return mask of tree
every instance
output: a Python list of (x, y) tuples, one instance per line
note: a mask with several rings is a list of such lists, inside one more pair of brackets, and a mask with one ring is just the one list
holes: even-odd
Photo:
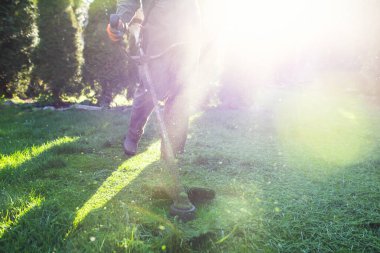
[[(0, 61), (0, 96), (12, 97), (15, 92), (21, 90), (26, 90), (30, 70), (32, 65), (31, 62), (31, 55), (35, 42), (37, 33), (35, 24), (36, 14), (36, 7), (33, 0), (3, 0), (0, 6), (0, 50), (1, 54)], [(27, 84), (21, 87), (21, 83)]]
[(109, 15), (115, 11), (115, 0), (95, 0), (90, 6), (89, 11), (88, 24), (85, 29), (84, 34), (84, 56), (85, 62), (83, 70), (84, 79), (95, 91), (95, 96), (99, 104), (105, 105), (109, 105), (116, 94), (127, 88), (134, 87), (130, 84), (134, 82), (127, 76), (132, 71), (128, 71), (126, 59), (119, 46), (108, 39), (105, 29), (109, 21)]
[(82, 87), (80, 83), (81, 73), (80, 74), (82, 59), (81, 55), (80, 36), (80, 30), (78, 26), (74, 11), (74, 4), (72, 0), (38, 0), (38, 6), (39, 14), (38, 21), (39, 35), (40, 41), (36, 50), (34, 60), (36, 66), (35, 71), (35, 75), (47, 85), (49, 93), (52, 97), (54, 104), (62, 102), (62, 95), (73, 95), (78, 94)]

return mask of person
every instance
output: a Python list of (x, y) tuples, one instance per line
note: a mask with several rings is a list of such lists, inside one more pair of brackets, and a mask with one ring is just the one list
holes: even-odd
[[(118, 0), (116, 13), (121, 17), (120, 26), (129, 32), (130, 35), (141, 28), (142, 40), (142, 47), (146, 55), (153, 55), (160, 54), (174, 44), (180, 44), (158, 59), (150, 61), (148, 65), (155, 92), (159, 100), (164, 102), (164, 121), (172, 151), (176, 155), (184, 152), (192, 101), (195, 97), (198, 89), (196, 80), (200, 46), (200, 11), (196, 0)], [(149, 89), (141, 81), (137, 86), (134, 96), (129, 127), (124, 140), (123, 147), (126, 155), (132, 156), (137, 153), (138, 145), (146, 124), (153, 110), (154, 106)], [(119, 35), (115, 33), (108, 27), (107, 31), (110, 38), (115, 41), (121, 39)], [(161, 154), (165, 158), (167, 147), (161, 141)]]

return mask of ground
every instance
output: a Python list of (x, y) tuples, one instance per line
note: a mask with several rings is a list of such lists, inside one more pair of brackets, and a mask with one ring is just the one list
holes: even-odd
[(41, 111), (26, 105), (1, 105), (0, 123), (0, 252), (380, 252), (380, 118), (379, 107), (367, 99), (349, 95), (337, 97), (323, 96), (323, 102), (314, 90), (311, 97), (307, 92), (286, 93), (269, 98), (265, 92), (261, 94), (255, 107), (243, 110), (228, 110), (213, 108), (195, 114), (192, 119), (186, 153), (178, 160), (183, 183), (189, 186), (205, 186), (214, 189), (218, 195), (212, 203), (197, 207), (197, 219), (187, 223), (179, 222), (167, 216), (170, 201), (152, 198), (151, 188), (156, 185), (164, 185), (169, 177), (164, 165), (160, 162), (158, 132), (152, 116), (141, 144), (141, 152), (133, 158), (125, 157), (120, 146), (129, 120), (129, 112), (113, 111), (90, 112), (73, 110), (63, 111)]

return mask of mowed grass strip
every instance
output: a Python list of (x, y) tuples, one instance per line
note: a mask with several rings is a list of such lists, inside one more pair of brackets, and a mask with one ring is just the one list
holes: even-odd
[[(306, 135), (299, 134), (302, 124), (310, 124), (311, 117), (284, 116), (284, 108), (271, 110), (230, 110), (212, 109), (204, 112), (192, 122), (185, 155), (178, 160), (183, 183), (189, 186), (207, 186), (217, 191), (217, 197), (212, 203), (198, 207), (196, 220), (184, 224), (167, 216), (170, 200), (151, 198), (151, 187), (164, 184), (171, 177), (159, 159), (158, 132), (153, 120), (149, 125), (141, 144), (141, 155), (131, 159), (124, 157), (121, 147), (122, 139), (128, 124), (128, 114), (114, 111), (92, 112), (74, 111), (56, 112), (34, 111), (30, 108), (1, 107), (0, 127), (0, 252), (380, 252), (380, 153), (378, 142), (380, 135), (380, 117), (371, 106), (364, 115), (362, 107), (356, 118), (364, 121), (352, 121), (356, 110), (337, 112), (331, 129), (331, 114), (325, 118), (319, 111), (318, 128), (309, 128)], [(338, 145), (352, 145), (349, 158), (345, 159), (345, 148)], [(323, 146), (330, 152), (338, 147), (339, 154), (330, 156)], [(364, 142), (368, 144), (364, 154), (355, 146), (362, 147)], [(319, 140), (327, 132), (330, 140), (324, 142)], [(307, 115), (306, 111), (298, 111), (298, 115)], [(351, 136), (344, 139), (346, 133)]]

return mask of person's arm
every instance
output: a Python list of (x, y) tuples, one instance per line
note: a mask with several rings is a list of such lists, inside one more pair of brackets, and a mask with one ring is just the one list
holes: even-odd
[(117, 3), (117, 9), (116, 14), (118, 14), (121, 18), (124, 23), (129, 23), (135, 14), (136, 11), (141, 7), (140, 0), (118, 0)]
[(121, 40), (123, 36), (124, 32), (128, 30), (130, 34), (138, 34), (140, 30), (141, 24), (143, 22), (144, 16), (141, 8), (141, 4), (140, 0), (118, 0), (117, 5), (117, 9), (116, 13), (120, 18), (118, 28), (116, 29), (111, 28), (110, 24), (108, 24), (106, 30), (109, 37), (112, 41), (117, 42)]

